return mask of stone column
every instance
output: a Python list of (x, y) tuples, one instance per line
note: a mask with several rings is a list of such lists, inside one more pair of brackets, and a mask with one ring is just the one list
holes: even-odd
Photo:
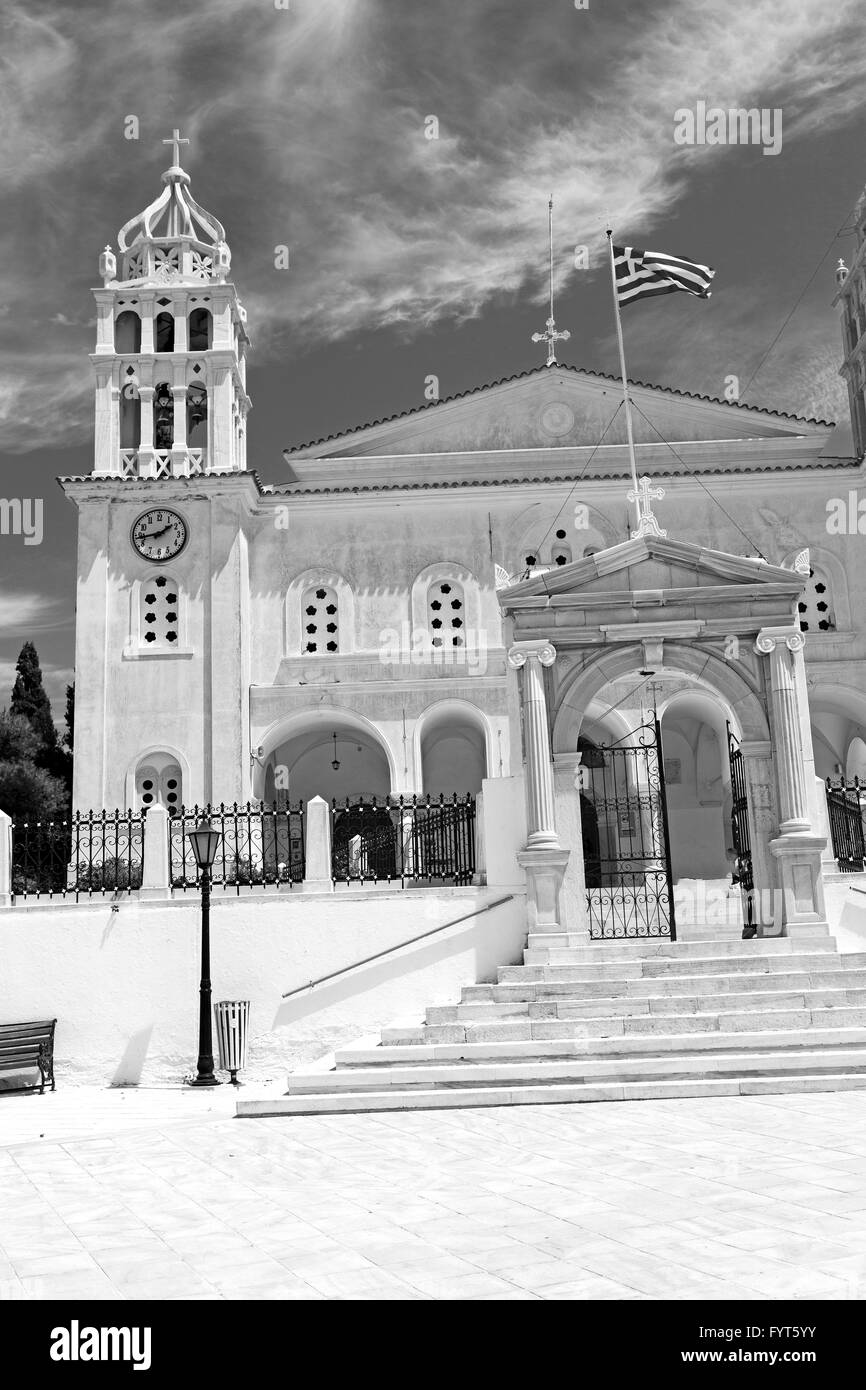
[(153, 437), (154, 438), (153, 406), (155, 387), (148, 385), (141, 385), (139, 389), (140, 409), (140, 443), (138, 452), (139, 468), (139, 475), (143, 477), (152, 477), (155, 473)]
[(0, 907), (7, 907), (12, 905), (11, 886), (12, 830), (11, 817), (0, 809)]
[(570, 852), (562, 849), (556, 830), (553, 780), (545, 695), (542, 668), (551, 666), (556, 658), (555, 648), (546, 640), (516, 642), (508, 652), (508, 663), (516, 670), (523, 669), (522, 688), (523, 734), (526, 780), (527, 844), (517, 857), (527, 876), (527, 908), (530, 932), (558, 932), (562, 931), (560, 891)]
[(187, 407), (188, 385), (184, 382), (173, 385), (173, 443), (171, 453), (172, 476), (189, 476), (189, 458), (187, 440)]
[(303, 887), (304, 892), (333, 893), (331, 846), (331, 817), (329, 804), (318, 795), (307, 803), (305, 818), (305, 876)]
[(508, 652), (508, 663), (515, 669), (523, 668), (522, 699), (528, 828), (527, 848), (560, 848), (560, 843), (556, 832), (552, 768), (542, 667), (551, 667), (556, 657), (555, 648), (547, 641), (516, 642)]
[(553, 755), (556, 823), (563, 842), (571, 851), (564, 875), (561, 895), (563, 924), (570, 936), (580, 935), (589, 943), (589, 924), (586, 899), (585, 869), (583, 853), (582, 810), (580, 802), (582, 752), (558, 753)]
[(798, 664), (803, 662), (804, 637), (797, 629), (792, 627), (763, 629), (756, 638), (755, 651), (770, 658), (769, 682), (771, 699), (771, 738), (781, 821), (778, 836), (768, 845), (779, 865), (782, 884), (782, 909), (783, 933), (789, 936), (823, 934), (828, 932), (821, 874), (821, 856), (826, 844), (826, 837), (816, 832), (811, 823), (804, 757), (800, 733), (801, 715), (798, 696)]

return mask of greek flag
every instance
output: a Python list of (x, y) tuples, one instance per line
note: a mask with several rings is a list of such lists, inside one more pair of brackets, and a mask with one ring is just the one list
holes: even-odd
[(707, 299), (711, 292), (709, 286), (716, 272), (712, 268), (666, 253), (627, 247), (613, 246), (617, 301), (620, 306), (648, 297), (680, 291)]

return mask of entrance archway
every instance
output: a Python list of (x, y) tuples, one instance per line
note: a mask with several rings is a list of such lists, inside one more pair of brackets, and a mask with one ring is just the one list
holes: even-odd
[[(663, 899), (665, 874), (671, 892), (680, 883), (687, 904), (706, 901), (718, 909), (717, 896), (728, 893), (736, 861), (731, 820), (733, 806), (727, 732), (729, 722), (737, 740), (765, 741), (770, 736), (762, 702), (740, 674), (707, 653), (666, 642), (662, 661), (650, 669), (643, 648), (624, 648), (605, 653), (564, 681), (554, 716), (553, 743), (556, 752), (581, 752), (585, 762), (588, 749), (655, 743), (655, 711), (661, 726), (660, 771), (664, 773), (664, 796), (656, 785), (651, 759), (619, 757), (624, 781), (612, 794), (597, 775), (588, 800), (595, 802), (600, 793), (604, 807), (587, 808), (585, 795), (580, 796), (582, 866), (592, 936), (607, 936), (606, 918), (615, 917), (613, 936), (622, 934), (614, 879), (639, 900), (631, 915), (638, 921), (634, 934), (664, 934)], [(662, 801), (666, 826), (658, 829)], [(744, 897), (743, 918), (749, 909)], [(582, 832), (588, 814), (589, 829)]]
[(731, 828), (731, 782), (727, 738), (727, 713), (711, 695), (698, 690), (675, 693), (661, 705), (660, 714), (672, 871), (675, 884), (682, 879), (720, 880), (730, 877), (733, 854)]

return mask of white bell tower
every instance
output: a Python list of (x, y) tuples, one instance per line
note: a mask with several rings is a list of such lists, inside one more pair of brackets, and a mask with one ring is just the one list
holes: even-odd
[(98, 260), (103, 286), (94, 290), (97, 307), (97, 344), (91, 357), (96, 377), (96, 406), (94, 475), (125, 478), (168, 478), (246, 470), (246, 421), (251, 403), (246, 391), (247, 318), (234, 285), (227, 279), (231, 258), (223, 226), (192, 199), (189, 175), (180, 167), (180, 146), (186, 142), (176, 129), (167, 143), (173, 147), (173, 163), (161, 177), (165, 186), (157, 199), (119, 230), (120, 261), (108, 245)]

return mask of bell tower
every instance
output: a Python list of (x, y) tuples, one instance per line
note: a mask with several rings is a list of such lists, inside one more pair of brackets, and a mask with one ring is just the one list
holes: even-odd
[(94, 290), (97, 307), (97, 344), (91, 357), (96, 379), (94, 476), (154, 479), (240, 472), (246, 470), (246, 420), (251, 404), (246, 391), (247, 317), (234, 286), (228, 279), (231, 257), (223, 226), (191, 198), (189, 176), (180, 165), (180, 146), (188, 143), (176, 129), (165, 143), (172, 146), (172, 164), (162, 176), (163, 190), (145, 210), (125, 224), (117, 235), (119, 258), (108, 245), (98, 260), (102, 286)]
[(855, 206), (854, 219), (856, 242), (850, 271), (840, 259), (836, 271), (837, 292), (834, 302), (838, 309), (841, 323), (844, 357), (840, 372), (847, 382), (855, 451), (859, 458), (866, 454), (866, 189)]

